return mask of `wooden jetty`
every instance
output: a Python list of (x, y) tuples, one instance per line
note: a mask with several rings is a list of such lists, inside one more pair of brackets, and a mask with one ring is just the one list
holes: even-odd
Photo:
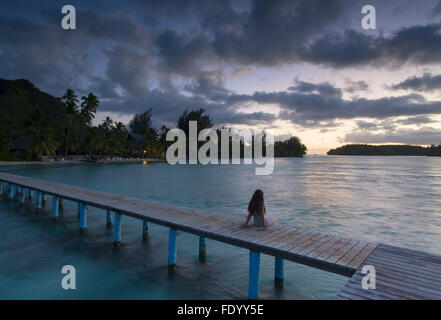
[[(57, 220), (61, 200), (65, 199), (78, 203), (79, 227), (81, 231), (87, 231), (87, 205), (103, 209), (106, 213), (106, 224), (114, 228), (114, 244), (119, 245), (122, 236), (121, 223), (122, 216), (128, 216), (141, 220), (143, 238), (148, 237), (149, 223), (158, 224), (169, 228), (168, 265), (173, 268), (177, 262), (176, 235), (178, 230), (199, 236), (199, 257), (202, 262), (206, 255), (207, 238), (244, 248), (249, 249), (249, 288), (248, 297), (253, 300), (259, 297), (259, 276), (260, 254), (275, 256), (275, 280), (278, 284), (284, 280), (284, 259), (349, 277), (349, 281), (336, 297), (340, 299), (441, 299), (441, 256), (359, 240), (345, 238), (314, 232), (307, 232), (275, 224), (265, 234), (253, 228), (242, 229), (241, 219), (204, 211), (167, 205), (141, 199), (123, 196), (6, 173), (0, 173), (0, 192), (4, 192), (7, 185), (7, 199), (12, 200), (16, 197), (21, 205), (34, 204), (37, 211), (41, 210), (43, 200), (52, 195), (52, 219)], [(366, 274), (362, 269), (366, 266), (374, 266), (376, 289), (363, 289), (362, 281)]]

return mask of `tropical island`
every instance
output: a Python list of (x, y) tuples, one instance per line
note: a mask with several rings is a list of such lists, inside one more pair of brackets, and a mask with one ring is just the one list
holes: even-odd
[[(166, 134), (171, 129), (164, 125), (156, 129), (152, 124), (152, 109), (148, 108), (144, 113), (135, 114), (128, 124), (116, 121), (107, 116), (99, 125), (94, 126), (92, 123), (100, 104), (99, 98), (91, 92), (86, 96), (78, 97), (72, 89), (67, 89), (63, 97), (55, 97), (36, 88), (30, 81), (25, 79), (13, 80), (0, 79), (0, 161), (38, 161), (48, 157), (65, 160), (80, 157), (88, 161), (96, 161), (100, 159), (118, 157), (128, 159), (139, 159), (148, 158), (163, 159), (167, 148), (172, 142), (166, 141)], [(214, 127), (214, 123), (204, 108), (192, 110), (187, 110), (177, 117), (176, 127), (182, 130), (188, 134), (188, 121), (198, 121), (198, 134), (201, 130)], [(286, 140), (274, 142), (275, 157), (303, 157), (306, 153), (307, 149), (298, 137), (294, 136)], [(244, 141), (241, 141), (241, 156), (243, 156)], [(220, 134), (220, 129), (215, 130)]]
[(430, 147), (407, 145), (379, 145), (357, 144), (350, 144), (328, 151), (327, 155), (341, 155), (364, 156), (441, 156), (441, 144), (437, 146), (432, 144)]

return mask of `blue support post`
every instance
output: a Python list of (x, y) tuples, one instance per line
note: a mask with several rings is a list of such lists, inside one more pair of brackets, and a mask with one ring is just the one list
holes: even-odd
[(19, 200), (20, 206), (24, 206), (24, 189), (21, 187), (18, 188), (19, 192)]
[(177, 230), (169, 228), (169, 237), (168, 256), (168, 266), (173, 268), (174, 267), (176, 266), (176, 261), (177, 251), (176, 242)]
[(41, 197), (41, 192), (38, 192), (37, 190), (36, 195), (36, 207), (35, 207), (37, 212), (39, 212), (41, 209), (41, 201), (42, 195)]
[(80, 231), (84, 231), (83, 232), (87, 230), (87, 214), (86, 210), (87, 208), (85, 204), (83, 203), (78, 203), (78, 207), (80, 216)]
[(207, 241), (205, 237), (200, 236), (199, 239), (199, 260), (202, 262), (206, 260), (206, 245)]
[(109, 229), (112, 225), (112, 221), (111, 210), (109, 209), (107, 209), (107, 221), (106, 225)]
[(55, 196), (53, 196), (52, 201), (52, 219), (54, 220), (58, 220), (59, 216), (59, 202), (60, 198)]
[(259, 292), (259, 280), (260, 258), (260, 254), (259, 252), (255, 252), (250, 250), (249, 263), (249, 290), (248, 295), (249, 299), (254, 300), (258, 298)]
[(42, 194), (42, 204), (45, 204), (47, 200), (47, 198), (46, 194)]
[(116, 246), (120, 245), (121, 239), (121, 214), (115, 212), (114, 217), (114, 237), (113, 242), (115, 246)]
[(28, 199), (32, 201), (33, 199), (33, 190), (32, 189), (28, 189)]
[(9, 200), (13, 200), (13, 194), (14, 196), (13, 190), (13, 186), (12, 184), (8, 184), (8, 198)]
[(275, 257), (275, 283), (276, 285), (280, 285), (283, 284), (284, 278), (284, 259), (277, 257)]
[(149, 234), (149, 225), (147, 221), (143, 220), (143, 224), (142, 231), (143, 240), (146, 240), (148, 238)]

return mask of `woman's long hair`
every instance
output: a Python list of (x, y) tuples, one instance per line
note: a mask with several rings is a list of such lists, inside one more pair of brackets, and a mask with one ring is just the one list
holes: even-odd
[(249, 203), (248, 207), (248, 211), (252, 213), (253, 214), (256, 212), (260, 213), (263, 207), (263, 209), (265, 213), (264, 195), (263, 191), (259, 189), (255, 191)]

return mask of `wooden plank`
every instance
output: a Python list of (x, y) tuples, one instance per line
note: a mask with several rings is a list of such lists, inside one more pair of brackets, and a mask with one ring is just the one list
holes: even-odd
[(341, 239), (341, 241), (339, 241), (333, 246), (328, 248), (320, 254), (317, 257), (317, 259), (326, 261), (335, 254), (352, 240), (350, 239)]
[(287, 251), (292, 248), (302, 243), (316, 234), (317, 233), (311, 232), (307, 232), (307, 233), (300, 235), (297, 237), (296, 237), (290, 241), (287, 242), (284, 246), (280, 248), (280, 250)]
[(355, 282), (351, 279), (345, 286), (342, 290), (343, 291), (348, 291), (363, 297), (363, 298), (371, 300), (409, 300), (406, 298), (401, 296), (394, 293), (392, 293), (388, 291), (378, 290), (378, 288), (374, 290), (366, 290), (362, 288), (360, 284)]
[(316, 258), (318, 257), (327, 251), (331, 250), (331, 248), (336, 248), (337, 251), (339, 249), (338, 245), (342, 245), (348, 241), (350, 240), (348, 239), (338, 238), (334, 237), (334, 238), (317, 248), (308, 254), (306, 255), (311, 258)]
[(333, 255), (327, 258), (326, 261), (330, 263), (335, 263), (352, 249), (359, 241), (357, 240), (350, 240), (333, 254)]
[(297, 254), (304, 249), (309, 247), (310, 246), (311, 246), (323, 238), (328, 237), (325, 235), (320, 233), (316, 233), (311, 237), (307, 239), (302, 243), (288, 250), (290, 252)]
[(367, 242), (363, 241), (359, 241), (357, 244), (342, 257), (337, 261), (338, 266), (339, 265), (346, 266), (351, 262), (354, 257), (360, 253), (368, 244)]
[[(338, 295), (349, 299), (356, 298), (356, 295), (362, 296), (367, 299), (376, 299), (379, 297), (396, 300), (405, 299), (419, 300), (424, 299), (441, 299), (441, 259), (435, 255), (429, 254), (427, 256), (420, 252), (410, 251), (402, 248), (388, 247), (385, 248), (383, 244), (379, 244), (374, 247), (374, 244), (368, 244), (363, 251), (353, 258), (352, 263), (356, 263), (363, 259), (367, 254), (368, 256)], [(376, 268), (376, 290), (364, 290), (361, 286), (362, 279), (365, 275), (361, 273), (362, 266), (367, 264), (372, 265)]]
[(368, 245), (357, 254), (348, 265), (348, 267), (356, 269), (364, 262), (375, 248), (376, 248), (377, 244), (378, 243), (368, 243)]
[(430, 279), (435, 277), (436, 278), (441, 278), (439, 271), (439, 266), (436, 268), (424, 268), (414, 265), (410, 264), (403, 264), (397, 263), (391, 260), (374, 258), (375, 257), (370, 257), (368, 261), (370, 264), (379, 266), (384, 267), (386, 266), (390, 268), (402, 271), (406, 273), (412, 274), (417, 272), (421, 277), (426, 277)]
[(286, 246), (300, 237), (301, 237), (309, 233), (310, 232), (301, 231), (297, 230), (293, 230), (290, 234), (285, 235), (284, 237), (279, 240), (279, 243), (273, 245), (273, 248), (280, 250), (281, 250)]
[[(394, 266), (387, 266), (383, 264), (381, 265), (377, 264), (373, 264), (376, 268), (376, 274), (389, 276), (389, 277), (405, 281), (410, 283), (421, 284), (427, 287), (436, 289), (441, 287), (441, 278), (432, 274), (424, 274), (420, 272), (415, 272), (416, 270), (409, 269), (407, 270), (403, 270), (399, 268), (395, 268)], [(367, 263), (371, 264), (371, 261), (367, 261)]]
[[(377, 286), (377, 289), (372, 291), (380, 291), (381, 286), (389, 286), (393, 288), (398, 288), (404, 292), (408, 292), (412, 294), (416, 294), (421, 297), (424, 297), (428, 299), (434, 299), (441, 300), (441, 292), (439, 287), (435, 288), (428, 287), (423, 283), (414, 283), (406, 281), (406, 278), (396, 279), (390, 276), (390, 274), (384, 275), (376, 273), (376, 280), (377, 284), (380, 284), (380, 287)], [(364, 276), (363, 274), (357, 274), (351, 278), (352, 281), (361, 283)]]
[(318, 248), (325, 244), (330, 242), (334, 237), (335, 236), (326, 235), (323, 237), (318, 241), (313, 244), (308, 246), (299, 252), (297, 253), (300, 255), (304, 255), (306, 256), (313, 251)]

